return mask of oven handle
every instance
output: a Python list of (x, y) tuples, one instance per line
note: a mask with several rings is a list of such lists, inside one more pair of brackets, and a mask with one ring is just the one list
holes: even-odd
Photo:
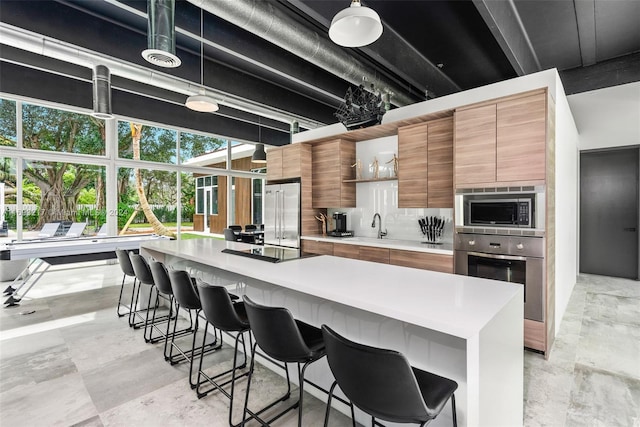
[(517, 256), (505, 255), (497, 254), (493, 254), (474, 252), (468, 252), (468, 255), (470, 255), (487, 258), (506, 260), (525, 261), (526, 261), (527, 257)]

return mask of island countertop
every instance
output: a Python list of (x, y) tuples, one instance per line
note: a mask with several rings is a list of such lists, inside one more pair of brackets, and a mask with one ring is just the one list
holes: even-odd
[(267, 282), (332, 301), (347, 305), (464, 339), (474, 338), (493, 317), (515, 298), (523, 301), (523, 290), (521, 285), (491, 280), (376, 263), (323, 255), (276, 263), (272, 263), (220, 252), (225, 248), (248, 249), (252, 245), (211, 239), (191, 239), (193, 240), (144, 242), (141, 247), (146, 250), (175, 256)]

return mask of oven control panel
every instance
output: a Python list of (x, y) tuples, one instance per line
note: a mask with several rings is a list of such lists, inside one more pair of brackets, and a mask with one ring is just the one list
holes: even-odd
[(495, 254), (544, 258), (544, 238), (540, 237), (520, 236), (493, 235), (464, 233), (457, 233), (455, 236), (454, 249), (457, 250)]

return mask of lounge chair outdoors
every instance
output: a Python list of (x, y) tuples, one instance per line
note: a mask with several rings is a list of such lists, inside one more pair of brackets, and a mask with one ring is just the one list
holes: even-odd
[(84, 223), (76, 223), (74, 222), (70, 227), (66, 234), (65, 233), (65, 237), (77, 237), (81, 236), (87, 224), (88, 223), (82, 222)]
[(97, 232), (96, 235), (99, 236), (107, 236), (108, 234), (107, 228), (107, 224), (105, 223), (104, 223)]
[(60, 223), (45, 223), (40, 231), (38, 235), (39, 238), (46, 238), (53, 237), (57, 231), (60, 225)]

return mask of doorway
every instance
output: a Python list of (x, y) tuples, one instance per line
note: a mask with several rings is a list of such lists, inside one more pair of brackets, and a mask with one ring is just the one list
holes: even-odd
[(640, 183), (640, 147), (582, 152), (580, 156), (580, 271), (586, 273), (635, 279), (640, 279), (639, 264)]
[(212, 213), (213, 200), (212, 199), (213, 194), (212, 188), (208, 187), (210, 188), (205, 188), (204, 193), (204, 232), (209, 233), (211, 232), (211, 226), (210, 222)]

